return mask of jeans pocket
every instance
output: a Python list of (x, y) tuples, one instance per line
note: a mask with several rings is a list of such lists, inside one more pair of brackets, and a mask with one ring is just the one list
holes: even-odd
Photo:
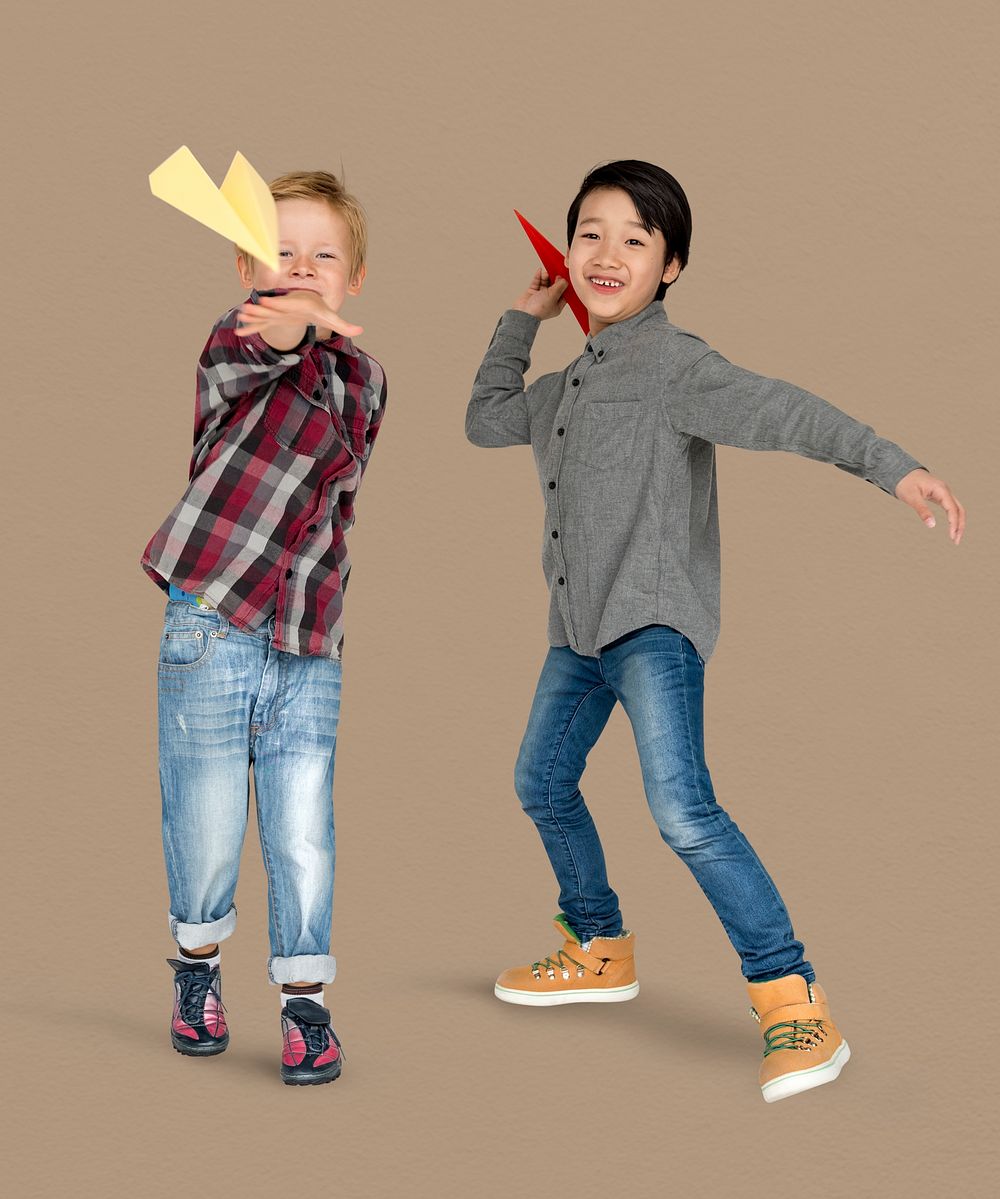
[(209, 627), (197, 628), (171, 625), (164, 629), (161, 639), (159, 654), (159, 667), (166, 671), (185, 670), (200, 666), (211, 657), (216, 645), (218, 629)]

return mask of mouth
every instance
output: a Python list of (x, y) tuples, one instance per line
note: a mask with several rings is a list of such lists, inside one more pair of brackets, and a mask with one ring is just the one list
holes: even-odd
[(609, 277), (595, 276), (588, 276), (587, 280), (594, 291), (606, 294), (621, 290), (624, 285), (621, 281), (613, 279)]

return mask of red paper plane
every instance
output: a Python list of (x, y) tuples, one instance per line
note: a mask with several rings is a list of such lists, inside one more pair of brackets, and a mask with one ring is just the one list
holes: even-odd
[(564, 253), (551, 243), (515, 209), (516, 215), (539, 257), (549, 277), (550, 285), (558, 277), (566, 278), (567, 288), (563, 294), (585, 334), (589, 334), (589, 314), (573, 288), (567, 269), (563, 263)]

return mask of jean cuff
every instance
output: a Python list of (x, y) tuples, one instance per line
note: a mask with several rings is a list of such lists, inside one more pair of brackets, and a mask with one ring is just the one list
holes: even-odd
[(268, 962), (268, 974), (271, 983), (280, 984), (297, 982), (314, 983), (329, 983), (334, 980), (336, 972), (336, 958), (330, 955), (300, 955), (291, 957), (271, 957)]
[(217, 920), (196, 924), (183, 922), (171, 913), (169, 917), (170, 934), (182, 949), (195, 949), (224, 940), (231, 936), (235, 929), (237, 912), (234, 905), (223, 917)]

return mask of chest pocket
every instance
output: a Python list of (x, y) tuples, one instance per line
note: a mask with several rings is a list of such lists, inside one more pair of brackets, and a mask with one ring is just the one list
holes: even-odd
[(292, 385), (280, 382), (265, 404), (264, 425), (280, 446), (293, 452), (313, 457), (324, 457), (343, 441), (341, 433), (330, 412), (321, 402), (322, 392), (317, 397), (317, 403), (311, 403)]
[(611, 401), (585, 404), (576, 408), (573, 415), (570, 441), (567, 447), (567, 456), (594, 469), (608, 469), (624, 466), (632, 454), (638, 427), (641, 404), (637, 401)]

